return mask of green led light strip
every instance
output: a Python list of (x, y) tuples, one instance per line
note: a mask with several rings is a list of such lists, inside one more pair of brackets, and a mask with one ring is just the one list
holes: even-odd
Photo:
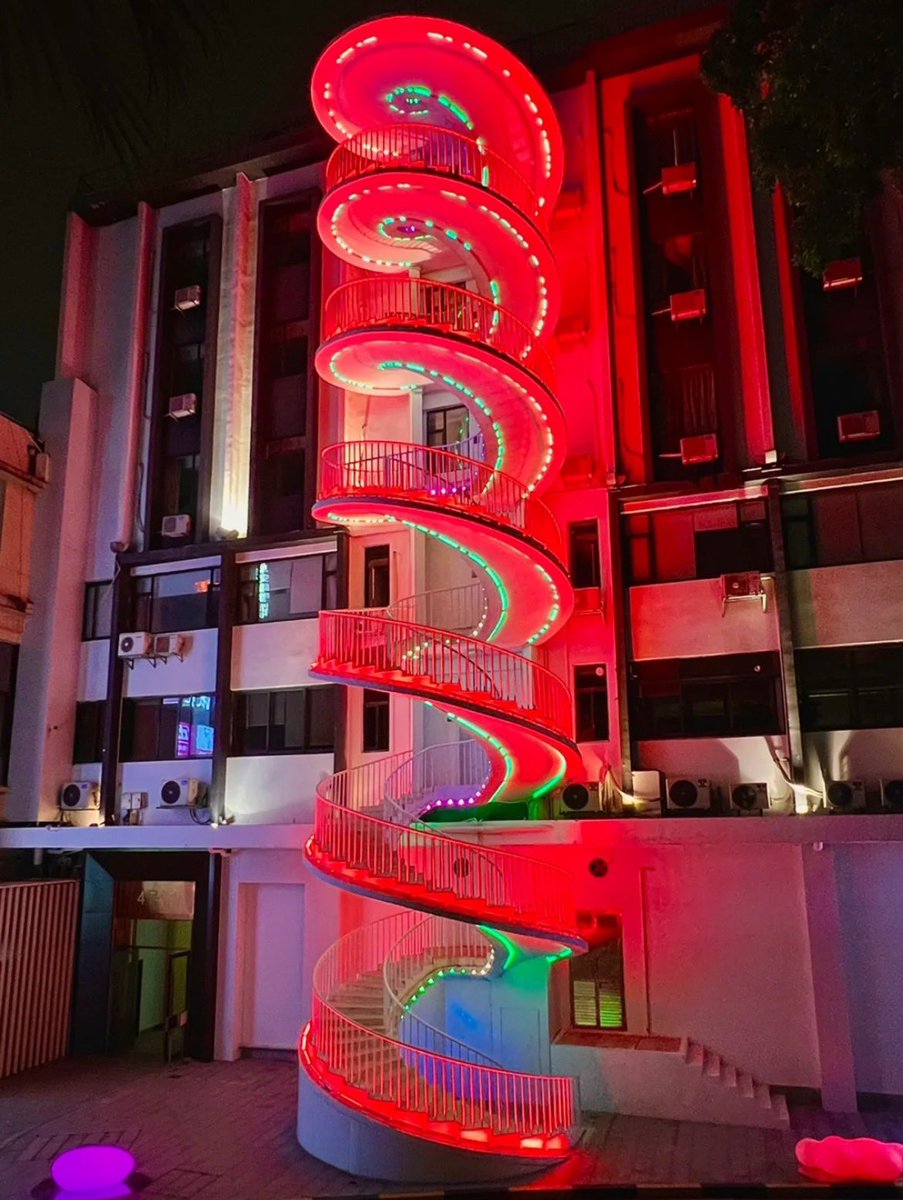
[(391, 111), (401, 116), (429, 116), (431, 109), (424, 101), (433, 100), (450, 112), (469, 130), (473, 129), (474, 125), (468, 114), (459, 104), (443, 93), (435, 94), (429, 86), (410, 84), (397, 86), (385, 95), (386, 102)]

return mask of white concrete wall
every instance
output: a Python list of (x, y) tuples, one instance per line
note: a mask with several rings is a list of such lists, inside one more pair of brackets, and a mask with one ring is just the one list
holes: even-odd
[(742, 782), (768, 782), (770, 797), (779, 799), (789, 795), (789, 790), (769, 750), (769, 742), (780, 757), (787, 758), (786, 741), (784, 735), (775, 735), (768, 739), (761, 737), (671, 739), (637, 742), (633, 769), (657, 769), (665, 776), (675, 777), (708, 778), (714, 784), (727, 788)]
[(794, 638), (797, 646), (836, 646), (900, 641), (901, 637), (900, 598), (903, 593), (903, 561), (888, 561), (794, 571), (789, 576), (793, 609)]
[(307, 824), (313, 821), (317, 783), (334, 772), (334, 756), (330, 754), (313, 754), (301, 755), (281, 754), (264, 756), (232, 757), (227, 763), (225, 803), (226, 813), (238, 822)]
[(233, 631), (232, 690), (254, 690), (302, 687), (324, 682), (311, 676), (310, 669), (318, 654), (318, 622), (314, 619), (309, 619), (236, 626)]
[(722, 611), (721, 579), (716, 578), (632, 587), (629, 591), (633, 657), (637, 659), (660, 659), (761, 652), (779, 649), (779, 636), (773, 579), (764, 580), (768, 608), (763, 612), (761, 601), (753, 598), (729, 602)]

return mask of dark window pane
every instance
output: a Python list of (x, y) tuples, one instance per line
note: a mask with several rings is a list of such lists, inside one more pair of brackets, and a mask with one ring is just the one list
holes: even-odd
[(327, 752), (333, 750), (335, 734), (335, 696), (338, 689), (330, 685), (321, 687), (240, 693), (236, 694), (236, 715), (233, 753), (241, 755), (291, 753), (295, 754)]
[(635, 739), (646, 740), (661, 738), (750, 736), (784, 731), (784, 721), (780, 682), (780, 663), (777, 653), (744, 654), (634, 663), (630, 699), (632, 732)]
[(364, 607), (386, 607), (390, 602), (390, 566), (389, 547), (384, 545), (366, 547), (365, 551), (364, 572)]
[(389, 751), (390, 743), (390, 699), (388, 694), (366, 688), (363, 693), (363, 752)]
[(334, 749), (337, 700), (337, 687), (331, 686), (310, 688), (307, 693), (308, 704), (307, 721), (307, 746), (310, 751), (330, 752)]
[(88, 640), (109, 637), (111, 633), (112, 619), (112, 581), (104, 581), (85, 584), (85, 591), (82, 638)]
[(574, 674), (576, 738), (578, 742), (608, 739), (609, 730), (608, 719), (608, 704), (606, 672), (604, 665), (586, 665), (575, 668)]
[(156, 633), (175, 632), (203, 628), (215, 623), (216, 617), (215, 603), (217, 591), (209, 568), (197, 571), (166, 573), (153, 577), (153, 598), (150, 631)]
[(102, 755), (102, 738), (105, 701), (83, 701), (76, 704), (75, 733), (73, 756), (73, 764), (100, 762)]
[(594, 521), (572, 523), (569, 528), (570, 554), (570, 568), (573, 586), (577, 588), (599, 587), (600, 583), (600, 569), (598, 523)]
[(249, 623), (313, 617), (323, 608), (334, 608), (336, 601), (337, 554), (314, 554), (259, 563), (243, 564), (240, 568), (240, 622)]
[(159, 700), (148, 701), (127, 701), (125, 706), (131, 709), (131, 722), (130, 737), (123, 749), (123, 758), (132, 761), (154, 761), (158, 756)]

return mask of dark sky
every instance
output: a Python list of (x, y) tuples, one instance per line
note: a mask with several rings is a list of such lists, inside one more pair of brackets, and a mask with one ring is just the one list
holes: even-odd
[[(233, 161), (256, 140), (309, 122), (307, 91), (311, 66), (326, 42), (347, 26), (390, 11), (431, 12), (477, 26), (536, 64), (556, 52), (578, 51), (585, 41), (706, 6), (699, 0), (448, 0), (444, 3), (404, 3), (400, 8), (354, 0), (150, 0), (151, 5), (201, 16), (209, 27), (201, 41), (188, 28), (179, 44), (185, 83), (176, 89), (155, 87), (145, 72), (128, 17), (130, 0), (0, 0), (0, 65), (0, 210), (3, 280), (0, 290), (0, 409), (33, 428), (38, 426), (40, 387), (53, 376), (65, 218), (75, 196), (86, 191), (129, 191), (139, 195), (155, 182), (184, 177), (195, 160)], [(98, 139), (80, 104), (70, 65), (109, 86), (115, 111), (124, 111), (124, 97), (134, 104), (135, 125), (145, 128), (146, 144), (133, 135), (132, 160)], [(71, 23), (68, 27), (57, 18), (65, 10)]]

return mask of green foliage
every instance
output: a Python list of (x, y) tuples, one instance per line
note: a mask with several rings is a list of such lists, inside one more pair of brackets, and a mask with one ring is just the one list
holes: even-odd
[(903, 0), (737, 0), (728, 24), (715, 35), (704, 58), (704, 74), (711, 87), (730, 96), (747, 117), (753, 170), (757, 183), (769, 190), (780, 182), (795, 210), (794, 231), (797, 262), (807, 271), (819, 275), (826, 263), (852, 252), (858, 240), (864, 207), (888, 179), (898, 184), (903, 173)]

